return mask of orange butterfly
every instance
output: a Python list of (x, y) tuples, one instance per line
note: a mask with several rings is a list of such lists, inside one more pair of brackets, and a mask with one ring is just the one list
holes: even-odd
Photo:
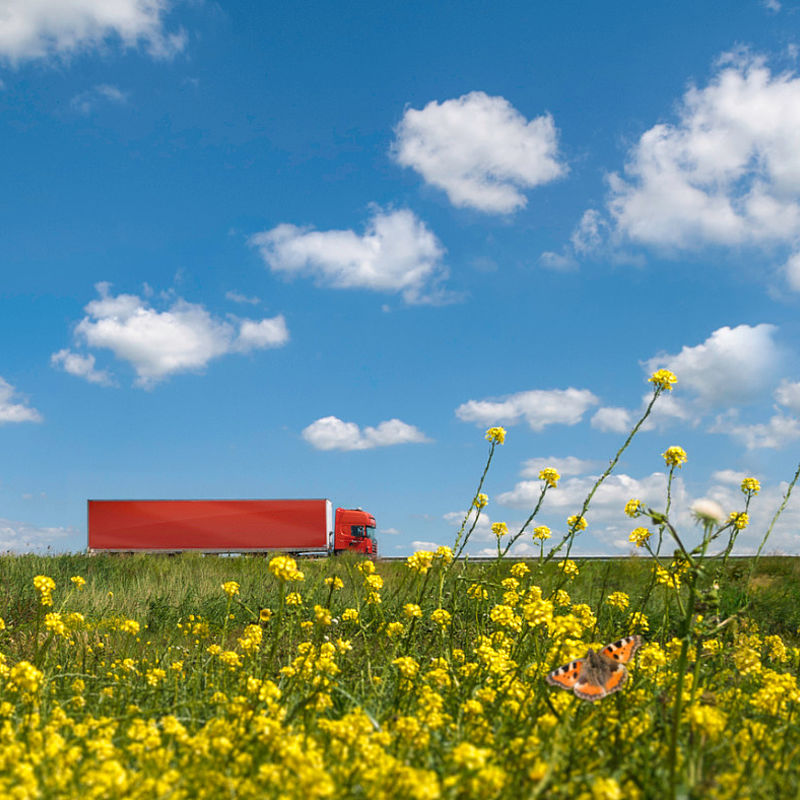
[(593, 702), (621, 689), (628, 677), (628, 671), (623, 665), (630, 661), (642, 642), (640, 635), (631, 635), (606, 646), (597, 652), (590, 649), (585, 657), (571, 662), (549, 673), (545, 678), (548, 683), (568, 690), (572, 689), (578, 698)]

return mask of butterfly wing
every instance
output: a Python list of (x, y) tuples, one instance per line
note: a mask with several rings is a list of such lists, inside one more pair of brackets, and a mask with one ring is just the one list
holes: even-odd
[(579, 679), (574, 686), (574, 693), (580, 698), (592, 702), (602, 698), (621, 689), (628, 678), (628, 673), (623, 665), (609, 665), (610, 669), (604, 670), (597, 675), (587, 675)]
[(641, 635), (632, 635), (619, 640), (604, 647), (600, 652), (604, 656), (619, 664), (625, 664), (629, 662), (638, 648), (642, 645)]
[(546, 681), (551, 685), (558, 686), (568, 690), (573, 689), (579, 679), (584, 659), (578, 659), (560, 667), (546, 675)]

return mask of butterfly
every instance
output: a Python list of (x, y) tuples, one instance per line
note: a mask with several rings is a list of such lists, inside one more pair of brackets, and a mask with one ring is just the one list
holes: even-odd
[(632, 635), (619, 640), (602, 648), (597, 652), (590, 649), (585, 657), (571, 662), (549, 673), (546, 677), (547, 683), (566, 689), (572, 689), (576, 696), (584, 700), (593, 702), (621, 689), (628, 678), (628, 672), (624, 665), (629, 662), (643, 641), (639, 635)]

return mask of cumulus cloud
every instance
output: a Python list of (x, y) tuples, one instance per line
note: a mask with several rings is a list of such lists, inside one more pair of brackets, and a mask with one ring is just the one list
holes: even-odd
[(7, 423), (32, 422), (38, 422), (42, 420), (41, 414), (35, 409), (29, 406), (24, 399), (19, 397), (15, 388), (0, 376), (0, 425)]
[(791, 382), (785, 379), (775, 391), (775, 398), (778, 403), (796, 414), (800, 415), (800, 382)]
[(17, 553), (42, 551), (51, 548), (57, 549), (59, 544), (64, 544), (66, 539), (77, 537), (78, 533), (77, 529), (66, 527), (43, 527), (24, 522), (0, 518), (0, 552), (13, 552)]
[(781, 352), (773, 340), (777, 327), (768, 323), (754, 326), (742, 325), (732, 328), (726, 326), (716, 330), (702, 343), (692, 347), (685, 345), (677, 355), (662, 354), (648, 360), (645, 366), (650, 373), (664, 366), (678, 376), (680, 387), (689, 389), (704, 407), (715, 407), (752, 402), (762, 396), (781, 363)]
[(709, 430), (714, 433), (722, 433), (732, 436), (740, 441), (749, 449), (779, 449), (800, 438), (800, 420), (778, 411), (767, 422), (750, 424), (740, 423), (735, 413), (720, 415)]
[(600, 401), (591, 391), (569, 388), (565, 390), (531, 390), (510, 395), (497, 399), (471, 400), (458, 407), (455, 413), (463, 421), (474, 422), (480, 425), (513, 425), (525, 420), (533, 431), (540, 431), (551, 424), (560, 424), (573, 425), (580, 422), (586, 410)]
[(529, 121), (503, 97), (493, 97), (478, 91), (439, 103), (433, 100), (421, 110), (407, 109), (396, 129), (393, 155), (400, 165), (413, 168), (430, 184), (444, 190), (455, 206), (472, 208), (489, 213), (510, 213), (524, 206), (527, 201), (522, 191), (551, 181), (566, 173), (566, 165), (559, 159), (557, 131), (552, 117), (548, 113)]
[[(201, 370), (212, 359), (223, 355), (286, 345), (290, 337), (282, 315), (262, 320), (228, 320), (216, 318), (201, 305), (190, 303), (180, 298), (174, 300), (169, 308), (160, 312), (146, 300), (131, 294), (110, 295), (108, 283), (100, 283), (95, 286), (100, 296), (85, 307), (87, 314), (75, 327), (75, 338), (90, 347), (110, 349), (117, 358), (131, 363), (137, 375), (136, 384), (148, 388), (175, 373)], [(72, 352), (58, 351), (52, 360), (69, 371), (91, 380), (87, 366), (94, 368), (88, 361), (89, 356), (82, 356), (83, 362), (76, 361)], [(74, 366), (72, 370), (67, 368), (68, 362)]]
[[(465, 533), (475, 526), (472, 536), (479, 540), (494, 537), (491, 528), (492, 521), (489, 515), (484, 510), (478, 518), (476, 523), (477, 510), (473, 507), (469, 512), (469, 516), (464, 529)], [(457, 530), (460, 529), (465, 517), (467, 513), (465, 509), (460, 511), (455, 511), (444, 513), (443, 518), (447, 524)]]
[(96, 106), (99, 103), (105, 102), (117, 104), (125, 104), (127, 101), (128, 93), (121, 90), (115, 86), (107, 84), (100, 84), (77, 95), (69, 102), (72, 108), (82, 113), (87, 114), (91, 112)]
[(381, 422), (375, 427), (366, 426), (363, 430), (355, 422), (346, 422), (334, 416), (319, 418), (302, 431), (303, 438), (316, 449), (348, 451), (370, 449), (378, 447), (410, 443), (422, 443), (430, 441), (419, 429), (398, 419), (393, 419)]
[(591, 426), (603, 432), (623, 433), (628, 431), (632, 428), (633, 422), (633, 415), (630, 410), (620, 407), (602, 407), (596, 411), (591, 420)]
[(319, 285), (342, 289), (358, 288), (384, 292), (399, 292), (408, 303), (437, 302), (445, 297), (436, 287), (448, 275), (441, 262), (445, 251), (438, 239), (409, 209), (387, 211), (374, 208), (363, 235), (351, 230), (316, 231), (286, 223), (281, 224), (270, 230), (253, 235), (249, 241), (258, 248), (264, 261), (272, 271), (290, 276), (305, 275), (314, 277)]
[(609, 191), (605, 213), (589, 208), (572, 236), (572, 249), (578, 255), (599, 247), (608, 239), (616, 247), (628, 243), (675, 253), (710, 247), (739, 248), (743, 247), (782, 248), (791, 253), (784, 266), (790, 287), (800, 291), (800, 150), (797, 146), (797, 131), (800, 127), (800, 76), (793, 72), (772, 73), (763, 57), (741, 50), (720, 57), (710, 81), (704, 87), (690, 86), (681, 100), (676, 121), (659, 123), (644, 132), (628, 153), (622, 174), (616, 172), (608, 175)]
[(166, 32), (163, 19), (172, 3), (168, 0), (51, 0), (5, 0), (0, 7), (0, 57), (14, 64), (25, 60), (59, 56), (66, 56), (87, 50), (100, 49), (111, 43), (120, 43), (127, 48), (142, 44), (154, 58), (168, 58), (182, 50), (186, 42), (186, 35), (182, 30)]
[(83, 355), (75, 353), (68, 349), (63, 349), (51, 355), (51, 364), (61, 368), (68, 373), (83, 378), (89, 382), (104, 385), (113, 385), (114, 381), (108, 371), (95, 369), (95, 357), (91, 354)]
[(533, 458), (527, 460), (523, 463), (521, 473), (522, 477), (538, 478), (539, 471), (549, 467), (556, 469), (562, 477), (584, 474), (592, 470), (597, 466), (596, 462), (571, 456), (563, 457)]

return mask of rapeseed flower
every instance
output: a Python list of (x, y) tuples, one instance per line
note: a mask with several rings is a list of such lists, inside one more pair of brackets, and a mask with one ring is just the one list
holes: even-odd
[(585, 530), (588, 526), (588, 523), (584, 517), (579, 515), (574, 515), (567, 518), (567, 525), (569, 526), (570, 530), (581, 531)]
[(501, 427), (491, 427), (486, 431), (485, 438), (489, 441), (493, 443), (503, 444), (506, 436), (506, 430)]
[(760, 490), (760, 482), (755, 478), (751, 477), (747, 477), (742, 480), (740, 488), (743, 494), (748, 495), (756, 495)]
[(493, 534), (499, 539), (509, 534), (508, 525), (504, 522), (495, 522), (497, 523), (492, 523), (491, 528)]
[(648, 541), (652, 534), (646, 527), (636, 527), (629, 535), (629, 542), (635, 544), (637, 548), (645, 545)]
[(673, 386), (678, 382), (674, 373), (666, 369), (659, 369), (652, 374), (648, 381), (654, 384), (657, 389), (671, 391)]
[(687, 455), (684, 449), (679, 446), (670, 446), (662, 455), (666, 465), (670, 467), (676, 467), (681, 468), (683, 464), (687, 462)]
[(541, 470), (538, 475), (539, 479), (545, 482), (549, 488), (556, 488), (559, 480), (561, 476), (556, 469), (549, 467)]

